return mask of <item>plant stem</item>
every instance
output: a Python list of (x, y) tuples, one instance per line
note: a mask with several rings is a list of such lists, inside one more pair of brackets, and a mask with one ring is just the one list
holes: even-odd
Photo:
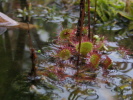
[(90, 0), (88, 0), (88, 37), (91, 41), (92, 40), (92, 36), (90, 32)]
[(93, 34), (95, 34), (95, 28), (96, 20), (96, 16), (97, 4), (97, 0), (95, 0), (95, 5), (94, 18), (94, 23), (93, 30)]
[(27, 30), (29, 41), (29, 45), (30, 49), (33, 48), (32, 41), (30, 33), (30, 29), (29, 22), (27, 22), (28, 28), (28, 32)]
[(78, 58), (77, 61), (77, 74), (78, 72), (78, 68), (80, 57), (80, 50), (82, 37), (82, 32), (84, 20), (85, 14), (85, 0), (80, 0), (80, 17), (78, 21), (77, 34), (76, 34), (78, 38), (79, 42), (78, 52), (79, 52)]
[(76, 35), (79, 37), (80, 37), (80, 33), (82, 36), (82, 29), (84, 20), (85, 12), (85, 0), (80, 0), (80, 14), (78, 22), (77, 31)]
[(30, 49), (31, 53), (31, 57), (32, 65), (31, 72), (31, 76), (34, 76), (35, 79), (36, 76), (36, 66), (35, 68), (36, 62), (36, 54), (34, 49), (32, 48)]
[(28, 32), (27, 31), (29, 38), (29, 44), (30, 50), (31, 56), (30, 54), (32, 63), (31, 73), (30, 73), (32, 77), (33, 75), (35, 79), (36, 75), (36, 66), (35, 68), (36, 62), (36, 54), (32, 44), (32, 39), (31, 38), (30, 31), (29, 30), (30, 30), (29, 26), (29, 22), (27, 23), (28, 27)]

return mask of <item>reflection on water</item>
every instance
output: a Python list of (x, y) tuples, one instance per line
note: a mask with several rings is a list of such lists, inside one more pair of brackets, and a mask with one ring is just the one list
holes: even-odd
[(47, 42), (49, 40), (49, 36), (48, 32), (47, 32), (43, 30), (39, 30), (38, 32), (40, 40), (44, 42)]
[[(102, 76), (102, 74), (99, 70), (99, 74), (97, 76), (96, 80), (92, 81), (88, 81), (81, 84), (76, 84), (75, 86), (75, 82), (69, 78), (63, 81), (58, 81), (56, 78), (52, 79), (43, 76), (39, 76), (36, 78), (41, 80), (32, 81), (27, 75), (30, 70), (31, 66), (30, 54), (29, 47), (30, 49), (29, 41), (29, 37), (26, 30), (18, 28), (14, 28), (13, 30), (12, 28), (7, 30), (4, 34), (0, 36), (0, 96), (1, 100), (114, 100), (118, 97), (118, 100), (131, 100), (133, 99), (133, 95), (132, 91), (133, 87), (133, 79), (132, 81), (133, 75), (132, 76), (133, 70), (133, 62), (131, 58), (127, 60), (123, 59), (118, 59), (120, 58), (118, 53), (114, 52), (110, 53), (110, 57), (115, 60), (114, 64), (115, 70), (111, 70), (108, 76)], [(47, 23), (39, 19), (35, 19), (33, 18), (31, 22), (39, 26), (36, 30), (36, 28), (30, 30), (31, 38), (32, 36), (33, 47), (34, 47), (36, 51), (41, 49), (42, 53), (42, 54), (37, 53), (38, 55), (38, 62), (40, 73), (41, 75), (41, 70), (45, 69), (43, 68), (52, 64), (53, 59), (48, 56), (49, 55), (47, 51), (52, 47), (48, 46), (50, 45), (48, 41), (51, 41), (55, 35), (59, 28), (58, 23), (47, 22)], [(132, 42), (129, 38), (125, 38), (120, 41), (119, 42), (126, 45), (130, 48), (132, 46)], [(1, 8), (4, 6), (0, 6), (1, 11), (6, 12), (5, 9)], [(15, 0), (11, 0), (15, 2), (8, 2), (10, 3), (16, 3)], [(25, 0), (19, 0), (24, 3)], [(112, 40), (114, 34), (113, 33), (111, 38)], [(12, 12), (10, 10), (10, 8), (8, 12)], [(20, 6), (21, 5), (19, 3), (18, 6)], [(116, 46), (118, 45), (114, 44), (112, 44)], [(24, 19), (20, 20), (24, 21)], [(118, 42), (114, 42), (112, 43), (116, 43)], [(1, 1), (0, 4), (2, 4)], [(114, 97), (111, 96), (113, 95)]]
[[(1, 76), (0, 74), (1, 78), (0, 77), (1, 81), (0, 84), (1, 88), (0, 95), (1, 96), (3, 100), (7, 100), (11, 98), (12, 98), (10, 94), (14, 94), (12, 86), (11, 87), (13, 80), (14, 82), (15, 77), (21, 73), (22, 67), (23, 58), (24, 50), (24, 46), (22, 42), (25, 39), (21, 38), (21, 46), (17, 47), (16, 48), (14, 53), (16, 54), (13, 57), (13, 53), (11, 48), (10, 39), (11, 39), (7, 31), (4, 35), (5, 38), (3, 39), (2, 35), (1, 38), (1, 47), (0, 51), (1, 57), (0, 56), (1, 60), (0, 58), (1, 66), (0, 68), (1, 72)], [(24, 33), (19, 33), (22, 34)]]

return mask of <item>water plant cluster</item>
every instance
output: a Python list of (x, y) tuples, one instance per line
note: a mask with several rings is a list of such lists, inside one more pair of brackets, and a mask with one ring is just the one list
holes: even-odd
[[(77, 34), (77, 29), (64, 29), (60, 32), (58, 34), (57, 39), (54, 40), (54, 42), (49, 49), (45, 55), (50, 56), (50, 58), (48, 62), (46, 62), (50, 64), (44, 64), (43, 69), (44, 70), (39, 72), (39, 74), (43, 75), (40, 81), (44, 86), (44, 87), (51, 88), (52, 86), (53, 91), (62, 89), (63, 93), (65, 91), (70, 92), (70, 94), (66, 94), (68, 99), (69, 100), (79, 99), (84, 96), (84, 98), (88, 98), (90, 99), (91, 97), (96, 99), (99, 98), (97, 89), (91, 89), (94, 87), (101, 88), (100, 91), (104, 96), (104, 92), (108, 94), (107, 98), (117, 98), (121, 99), (126, 98), (130, 98), (129, 96), (125, 95), (125, 91), (130, 91), (132, 90), (126, 88), (132, 88), (131, 83), (132, 85), (132, 78), (130, 77), (124, 76), (116, 72), (114, 72), (115, 68), (119, 69), (120, 66), (116, 65), (120, 62), (114, 61), (112, 60), (108, 54), (112, 49), (107, 40), (104, 36), (96, 35), (94, 35), (92, 39), (88, 38), (88, 27), (83, 27), (82, 31), (82, 35), (81, 44), (79, 44), (79, 40)], [(120, 55), (121, 53), (121, 58), (125, 58), (130, 52), (122, 47), (117, 47), (117, 51), (114, 52), (119, 52)], [(111, 94), (109, 90), (107, 89), (112, 89), (110, 90), (119, 93), (112, 96), (109, 94)], [(62, 94), (58, 94), (58, 98), (62, 98)], [(101, 85), (101, 84), (106, 87), (104, 89)], [(40, 53), (40, 49), (38, 52)], [(32, 87), (30, 87), (31, 89), (32, 91)], [(85, 86), (85, 88), (82, 87)]]
[[(56, 48), (54, 49), (54, 53), (51, 55), (54, 59), (55, 64), (54, 65), (47, 68), (46, 67), (46, 71), (45, 75), (53, 74), (53, 75), (58, 77), (60, 79), (64, 79), (67, 77), (75, 78), (77, 80), (87, 80), (94, 79), (96, 76), (95, 70), (96, 71), (101, 68), (105, 71), (106, 71), (112, 67), (112, 60), (105, 54), (104, 53), (109, 50), (108, 49), (107, 45), (107, 41), (104, 36), (100, 36), (96, 35), (93, 36), (93, 40), (90, 40), (87, 35), (87, 27), (83, 27), (82, 37), (81, 44), (78, 43), (78, 38), (76, 35), (76, 33), (77, 29), (65, 29), (60, 32), (58, 38), (55, 42), (56, 42)], [(79, 49), (79, 45), (80, 45), (80, 50)]]
[[(53, 44), (51, 44), (49, 51), (43, 51), (47, 54), (44, 54), (45, 58), (47, 56), (45, 63), (36, 62), (37, 60), (42, 58), (40, 56), (37, 58), (35, 50), (32, 45), (32, 39), (30, 47), (32, 66), (31, 71), (28, 75), (20, 77), (16, 78), (12, 85), (13, 90), (17, 90), (15, 94), (18, 98), (23, 100), (25, 96), (21, 99), (19, 93), (21, 91), (23, 95), (31, 95), (32, 99), (43, 100), (66, 100), (63, 93), (68, 96), (68, 100), (81, 99), (87, 100), (86, 99), (90, 100), (90, 98), (95, 96), (96, 99), (105, 93), (111, 93), (108, 89), (113, 90), (118, 93), (112, 95), (117, 97), (121, 100), (132, 99), (133, 82), (132, 77), (128, 77), (128, 75), (122, 75), (121, 71), (117, 72), (110, 70), (116, 68), (120, 70), (125, 70), (124, 74), (132, 69), (131, 67), (130, 70), (127, 62), (122, 63), (118, 61), (113, 61), (115, 58), (115, 53), (119, 60), (119, 53), (122, 58), (128, 57), (129, 51), (123, 48), (124, 47), (117, 48), (117, 51), (113, 51), (114, 54), (112, 59), (109, 55), (110, 51), (109, 43), (104, 36), (97, 35), (93, 35), (93, 32), (90, 32), (90, 35), (88, 36), (90, 30), (91, 29), (80, 24), (84, 21), (83, 17), (85, 12), (82, 12), (79, 20), (83, 20), (78, 24), (78, 28), (68, 29), (64, 29), (60, 32), (59, 32), (57, 37)], [(96, 0), (98, 9), (96, 10), (97, 14), (96, 19), (105, 22), (109, 20), (113, 20), (116, 16), (118, 12), (115, 12), (115, 8), (119, 8), (116, 10), (123, 10), (125, 5), (124, 6), (123, 1), (117, 0)], [(23, 10), (19, 9), (18, 11), (22, 14), (20, 17), (24, 17), (24, 19), (28, 16), (30, 20), (34, 16), (38, 17), (42, 16), (45, 19), (49, 19), (53, 18), (54, 22), (62, 21), (59, 19), (66, 14), (68, 14), (61, 11), (63, 16), (59, 17), (55, 17), (56, 13), (56, 9), (50, 9), (41, 5), (38, 5), (38, 10), (39, 14), (42, 9), (44, 15), (40, 15), (35, 15), (34, 10), (36, 9), (31, 9), (31, 5), (29, 5), (29, 8)], [(67, 5), (71, 3), (65, 0), (61, 0), (64, 5), (60, 7), (73, 7), (74, 3), (70, 6)], [(127, 13), (132, 13), (127, 11), (126, 14), (119, 12), (119, 14), (127, 19), (132, 16), (127, 16), (126, 17)], [(42, 56), (41, 50), (36, 51)], [(113, 24), (116, 24), (117, 22), (115, 19)], [(30, 34), (28, 30), (29, 38), (30, 41)], [(43, 67), (37, 66), (43, 64)], [(57, 93), (58, 90), (62, 92), (62, 94), (59, 92)], [(103, 94), (99, 94), (99, 89), (100, 91)], [(93, 4), (95, 0), (90, 2)], [(117, 5), (113, 4), (117, 1)], [(93, 7), (90, 9), (94, 11)], [(86, 12), (89, 10), (85, 8)], [(65, 17), (69, 19), (68, 15)], [(55, 21), (56, 18), (60, 20)], [(23, 81), (19, 80), (25, 78)], [(72, 0), (76, 2), (78, 0)], [(75, 80), (77, 83), (79, 84), (75, 84)], [(94, 87), (98, 87), (97, 88), (92, 89)], [(28, 77), (28, 82), (26, 81)], [(35, 2), (42, 1), (40, 0)], [(98, 21), (98, 23), (102, 23), (100, 22)], [(85, 88), (83, 86), (84, 84)], [(38, 82), (39, 79), (39, 84)], [(104, 99), (99, 99), (102, 100)], [(87, 4), (86, 7), (87, 8)]]
[[(110, 58), (106, 53), (108, 52), (108, 42), (104, 36), (94, 35), (90, 28), (90, 16), (89, 11), (90, 13), (90, 7), (87, 9), (88, 13), (87, 18), (88, 16), (88, 27), (83, 27), (85, 16), (86, 5), (85, 4), (85, 0), (81, 1), (80, 1), (80, 16), (78, 22), (77, 28), (71, 29), (65, 29), (60, 32), (55, 42), (56, 47), (55, 45), (54, 52), (49, 56), (53, 57), (54, 61), (53, 60), (54, 64), (45, 68), (44, 74), (49, 77), (52, 76), (58, 77), (56, 78), (59, 79), (65, 79), (66, 77), (70, 77), (75, 80), (78, 81), (86, 80), (95, 79), (97, 75), (97, 71), (100, 69), (104, 70), (103, 71), (103, 74), (107, 74), (105, 73), (109, 71), (107, 70), (112, 68), (113, 61)], [(90, 2), (88, 2), (88, 7), (89, 5), (90, 6)], [(123, 50), (118, 50), (121, 51)]]

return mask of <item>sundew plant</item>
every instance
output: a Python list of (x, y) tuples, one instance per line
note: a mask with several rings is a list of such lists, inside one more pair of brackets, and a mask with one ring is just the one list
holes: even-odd
[[(36, 75), (41, 76), (40, 80), (46, 88), (55, 89), (55, 87), (59, 89), (60, 86), (64, 87), (67, 89), (66, 85), (70, 85), (70, 83), (72, 83), (69, 90), (72, 90), (73, 86), (73, 85), (77, 87), (73, 89), (75, 90), (69, 94), (68, 100), (75, 100), (69, 98), (73, 97), (71, 98), (79, 98), (75, 96), (79, 93), (83, 94), (81, 96), (87, 93), (92, 89), (88, 89), (82, 90), (81, 85), (85, 84), (87, 87), (88, 85), (84, 83), (90, 83), (95, 81), (99, 82), (98, 85), (102, 83), (106, 83), (110, 85), (110, 83), (107, 78), (111, 70), (118, 69), (113, 65), (114, 63), (113, 59), (107, 54), (114, 50), (110, 47), (109, 42), (105, 36), (99, 35), (96, 32), (95, 25), (92, 25), (93, 29), (90, 28), (91, 23), (90, 22), (91, 17), (90, 16), (90, 1), (85, 0), (81, 0), (80, 3), (80, 13), (78, 22), (76, 28), (68, 28), (62, 29), (58, 34), (57, 32), (57, 36), (54, 40), (53, 38), (53, 42), (50, 46), (49, 50), (43, 52), (47, 53), (45, 54), (44, 54), (48, 61), (40, 62), (42, 63), (37, 62), (41, 65), (43, 62), (43, 66), (42, 68), (38, 67), (36, 68), (34, 61), (35, 60), (34, 53), (33, 51), (33, 55), (32, 57), (33, 67), (33, 71), (32, 75), (34, 75), (36, 80)], [(122, 56), (124, 59), (125, 55), (129, 54), (128, 50), (124, 49), (123, 47), (121, 48), (117, 47), (119, 48), (115, 48)], [(88, 19), (88, 22), (87, 20), (88, 25), (84, 25), (84, 20), (86, 15)], [(85, 5), (87, 1), (88, 6), (87, 7), (89, 8), (84, 8), (86, 7)], [(94, 16), (94, 22), (96, 22), (96, 16)], [(35, 88), (33, 85), (29, 88), (31, 89)], [(97, 11), (95, 7), (95, 15)], [(42, 51), (38, 51), (39, 54)], [(72, 97), (72, 93), (75, 95)], [(88, 11), (87, 13), (84, 11)], [(102, 79), (99, 78), (104, 78)]]
[[(57, 40), (56, 41), (56, 45), (54, 51), (55, 52), (51, 55), (54, 59), (55, 63), (55, 65), (51, 66), (46, 68), (45, 74), (49, 76), (49, 74), (54, 74), (54, 76), (57, 76), (60, 80), (67, 78), (65, 77), (70, 77), (75, 79), (78, 80), (89, 80), (95, 78), (94, 76), (90, 76), (89, 74), (91, 73), (95, 74), (95, 70), (96, 71), (101, 68), (106, 71), (112, 68), (112, 62), (113, 62), (104, 52), (108, 50), (108, 48), (106, 42), (107, 42), (103, 36), (94, 35), (93, 40), (94, 41), (90, 41), (88, 38), (87, 34), (82, 34), (82, 38), (79, 52), (79, 43), (76, 34), (77, 29), (65, 29), (60, 32), (60, 33)], [(86, 29), (87, 28), (84, 28), (84, 32)], [(80, 58), (77, 57), (81, 56), (80, 57)], [(68, 71), (69, 69), (69, 73)]]
[[(103, 75), (108, 73), (110, 69), (113, 69), (113, 60), (107, 55), (110, 49), (107, 39), (103, 36), (98, 35), (94, 35), (92, 31), (90, 29), (90, 13), (89, 15), (90, 9), (90, 1), (88, 1), (88, 15), (85, 15), (85, 0), (81, 0), (80, 3), (80, 16), (77, 27), (78, 28), (64, 29), (59, 33), (56, 35), (58, 35), (54, 42), (54, 48), (52, 48), (54, 52), (50, 53), (50, 55), (48, 55), (54, 59), (55, 60), (52, 60), (54, 64), (47, 66), (44, 70), (43, 75), (45, 75), (47, 77), (54, 76), (59, 80), (64, 80), (68, 77), (71, 78), (77, 82), (82, 82), (86, 80), (91, 80), (95, 79), (97, 75), (97, 70), (98, 72), (100, 68), (101, 69), (103, 70)], [(87, 16), (88, 18), (88, 26), (84, 26), (84, 17)], [(126, 55), (127, 51), (126, 53), (123, 55)]]

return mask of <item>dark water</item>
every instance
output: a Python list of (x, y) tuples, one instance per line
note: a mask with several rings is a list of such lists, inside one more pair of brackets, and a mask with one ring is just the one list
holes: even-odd
[[(29, 48), (31, 47), (28, 33), (28, 29), (26, 30), (19, 28), (8, 28), (8, 29), (4, 34), (0, 36), (0, 100), (67, 100), (67, 98), (70, 100), (112, 100), (111, 97), (113, 95), (119, 98), (119, 100), (131, 100), (133, 99), (132, 95), (133, 95), (132, 91), (133, 87), (132, 85), (133, 83), (132, 79), (133, 77), (133, 59), (130, 58), (127, 60), (120, 58), (119, 57), (119, 53), (118, 55), (115, 51), (110, 54), (110, 57), (115, 60), (114, 66), (117, 66), (117, 69), (112, 71), (108, 77), (105, 78), (110, 81), (110, 84), (103, 83), (98, 81), (82, 86), (82, 89), (74, 88), (73, 89), (70, 85), (70, 88), (68, 92), (62, 85), (55, 87), (50, 86), (45, 84), (45, 86), (44, 87), (41, 83), (40, 85), (36, 83), (34, 85), (38, 86), (38, 93), (34, 94), (30, 93), (30, 88), (33, 84), (27, 77), (32, 65), (30, 57), (30, 50)], [(44, 56), (46, 52), (44, 48), (47, 48), (56, 34), (61, 28), (61, 23), (59, 22), (49, 22), (43, 21), (41, 18), (43, 17), (33, 17), (30, 23), (39, 26), (36, 28), (30, 29), (31, 38), (33, 44), (32, 44), (36, 51), (41, 50)], [(23, 21), (24, 23), (24, 18), (18, 18), (14, 17), (18, 14), (15, 13), (16, 9), (16, 8), (23, 7), (25, 4), (24, 0), (13, 0), (6, 2), (7, 1), (0, 2), (1, 6), (0, 10), (6, 14), (7, 14), (19, 21)], [(124, 45), (132, 50), (133, 50), (132, 44), (133, 42), (132, 37), (126, 37), (124, 36), (122, 37), (118, 34), (113, 33), (115, 32), (109, 31), (102, 31), (105, 36), (106, 34), (108, 38), (111, 42), (112, 40), (111, 45), (115, 46), (119, 41), (120, 45), (124, 46)], [(40, 61), (42, 59), (46, 60), (48, 59), (39, 55), (38, 56)], [(100, 72), (98, 75), (98, 79), (102, 79), (106, 77), (104, 77), (103, 78)], [(84, 89), (85, 93), (82, 92)], [(109, 34), (106, 33), (109, 32)]]

